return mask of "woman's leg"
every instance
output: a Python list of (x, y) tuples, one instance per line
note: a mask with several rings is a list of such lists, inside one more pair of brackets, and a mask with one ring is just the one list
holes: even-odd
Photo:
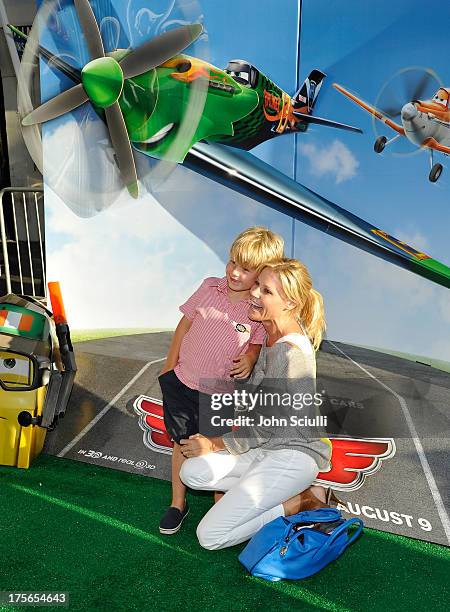
[[(201, 546), (210, 549), (217, 549), (235, 545), (248, 539), (265, 524), (284, 514), (283, 502), (295, 494), (309, 487), (315, 479), (319, 471), (316, 462), (308, 455), (296, 450), (262, 451), (235, 483), (204, 517), (197, 528), (197, 535)], [(219, 489), (219, 483), (214, 485)]]
[(242, 474), (246, 472), (259, 454), (258, 450), (252, 450), (240, 455), (233, 455), (226, 451), (222, 451), (211, 453), (197, 457), (186, 459), (182, 465), (179, 474), (180, 479), (184, 484), (193, 489), (218, 491), (226, 491), (237, 483)]

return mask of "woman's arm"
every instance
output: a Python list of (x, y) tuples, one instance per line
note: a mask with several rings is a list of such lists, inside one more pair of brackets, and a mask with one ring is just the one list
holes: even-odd
[[(242, 426), (217, 438), (210, 438), (197, 434), (181, 442), (183, 454), (187, 457), (193, 457), (224, 449), (231, 454), (242, 454), (253, 448), (257, 448), (268, 444), (273, 437), (283, 439), (292, 437), (292, 432), (290, 426), (278, 425), (276, 421), (283, 416), (288, 417), (292, 409), (292, 401), (287, 406), (281, 401), (279, 406), (273, 398), (279, 395), (281, 399), (287, 392), (293, 400), (294, 393), (303, 392), (309, 392), (313, 390), (314, 372), (307, 356), (300, 350), (285, 343), (280, 343), (272, 354), (269, 367), (266, 371), (266, 378), (258, 388), (253, 386), (249, 392), (253, 394), (262, 401), (250, 410), (239, 413), (251, 419), (251, 424)], [(269, 424), (261, 423), (262, 417), (268, 418)], [(274, 421), (272, 425), (272, 416)]]
[[(300, 349), (287, 343), (282, 342), (269, 349), (268, 364), (264, 372), (265, 376), (257, 388), (250, 389), (250, 393), (255, 393), (260, 401), (252, 409), (245, 412), (252, 421), (249, 425), (242, 426), (223, 435), (223, 441), (226, 448), (231, 454), (241, 454), (251, 449), (271, 444), (271, 440), (277, 438), (283, 439), (292, 435), (290, 421), (290, 417), (293, 413), (292, 405), (297, 394), (308, 392), (314, 393), (314, 371), (307, 355)], [(287, 425), (283, 424), (285, 418)], [(289, 402), (284, 401), (288, 398)]]
[(173, 369), (177, 365), (179, 356), (179, 352), (182, 341), (185, 335), (189, 330), (191, 326), (192, 322), (185, 316), (183, 316), (178, 324), (171, 342), (164, 366), (161, 372), (161, 374)]

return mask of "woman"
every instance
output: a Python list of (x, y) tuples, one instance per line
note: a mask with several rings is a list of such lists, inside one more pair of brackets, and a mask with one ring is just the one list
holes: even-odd
[[(218, 437), (206, 437), (199, 434), (181, 441), (182, 451), (187, 458), (180, 471), (181, 480), (190, 488), (225, 491), (225, 495), (212, 507), (199, 524), (197, 533), (200, 544), (207, 549), (216, 549), (234, 545), (248, 539), (266, 523), (282, 515), (288, 516), (301, 510), (325, 505), (323, 487), (311, 487), (318, 473), (328, 468), (331, 451), (330, 441), (322, 437), (317, 429), (274, 423), (260, 425), (256, 413), (248, 411), (254, 422)], [(321, 295), (313, 289), (311, 279), (305, 266), (296, 260), (286, 258), (280, 262), (268, 265), (263, 269), (251, 291), (250, 319), (262, 322), (267, 332), (267, 337), (249, 382), (263, 387), (266, 382), (271, 389), (305, 398), (314, 397), (316, 371), (314, 350), (319, 347), (325, 323)]]

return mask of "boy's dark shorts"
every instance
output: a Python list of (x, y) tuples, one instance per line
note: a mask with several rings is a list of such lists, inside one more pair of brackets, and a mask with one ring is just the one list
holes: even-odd
[[(175, 442), (179, 443), (181, 439), (186, 439), (197, 433), (212, 437), (222, 435), (232, 428), (220, 427), (215, 427), (211, 424), (208, 409), (211, 400), (209, 395), (187, 387), (176, 375), (173, 369), (159, 376), (158, 380), (162, 391), (163, 401), (164, 422), (168, 433)], [(199, 418), (199, 410), (200, 402), (203, 408), (204, 418)]]

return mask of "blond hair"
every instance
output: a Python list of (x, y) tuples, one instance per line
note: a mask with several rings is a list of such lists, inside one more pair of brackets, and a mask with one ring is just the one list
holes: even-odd
[(309, 273), (305, 265), (296, 259), (283, 258), (281, 261), (267, 264), (264, 268), (269, 268), (277, 274), (280, 280), (284, 294), (296, 306), (291, 310), (292, 314), (304, 328), (315, 350), (319, 348), (326, 325), (325, 321), (323, 299), (321, 294), (312, 287), (312, 281)]
[(259, 226), (254, 226), (245, 230), (238, 235), (231, 246), (230, 251), (230, 258), (239, 265), (246, 268), (259, 271), (265, 264), (274, 262), (283, 258), (284, 252), (284, 241), (282, 237), (266, 228)]

